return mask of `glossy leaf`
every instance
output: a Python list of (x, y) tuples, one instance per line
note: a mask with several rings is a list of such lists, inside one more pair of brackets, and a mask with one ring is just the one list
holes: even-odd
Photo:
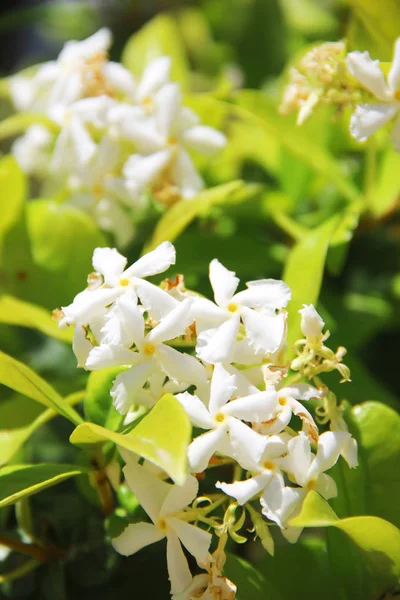
[(41, 464), (37, 465), (14, 465), (0, 469), (0, 508), (13, 504), (27, 497), (37, 493), (47, 488), (62, 482), (67, 479), (87, 472), (87, 470), (77, 465), (49, 464)]
[[(20, 216), (27, 191), (25, 178), (15, 159), (9, 155), (0, 160), (0, 190), (1, 206), (0, 229), (0, 260), (3, 249), (3, 239), (5, 234)], [(2, 124), (0, 122), (0, 129)]]
[(368, 199), (368, 204), (370, 209), (375, 217), (380, 218), (395, 210), (399, 203), (400, 191), (400, 185), (398, 175), (400, 168), (400, 155), (391, 149), (384, 154), (380, 168), (379, 175)]
[(37, 330), (47, 336), (63, 341), (67, 343), (71, 343), (73, 338), (73, 329), (71, 328), (64, 330), (59, 329), (57, 323), (53, 320), (50, 312), (43, 308), (8, 295), (0, 296), (0, 323), (25, 327)]
[(163, 241), (167, 240), (173, 242), (186, 227), (199, 215), (206, 211), (214, 205), (235, 203), (243, 201), (249, 198), (258, 190), (257, 186), (246, 185), (243, 181), (236, 181), (205, 190), (199, 193), (197, 197), (189, 200), (182, 199), (165, 212), (155, 228), (151, 241), (145, 248), (144, 252), (152, 250)]
[(177, 484), (183, 484), (187, 474), (187, 447), (191, 439), (191, 427), (188, 417), (179, 402), (171, 395), (167, 394), (162, 397), (146, 417), (128, 434), (122, 434), (113, 432), (93, 423), (84, 423), (78, 426), (72, 434), (70, 440), (73, 444), (80, 445), (93, 444), (110, 441), (145, 458), (164, 470)]
[(319, 227), (306, 234), (292, 249), (287, 259), (283, 276), (284, 281), (288, 284), (292, 291), (292, 299), (289, 305), (288, 334), (289, 353), (294, 342), (301, 337), (299, 309), (305, 304), (316, 304), (318, 299), (323, 277), (326, 256), (330, 240), (338, 224), (338, 218), (334, 217)]
[(268, 580), (268, 574), (264, 574), (260, 569), (255, 567), (247, 561), (232, 554), (228, 554), (226, 564), (224, 568), (224, 572), (229, 579), (237, 585), (237, 591), (236, 600), (264, 600), (268, 597), (268, 600), (286, 600), (285, 596), (281, 595), (278, 589), (273, 586)]
[(48, 407), (52, 408), (76, 425), (83, 421), (77, 412), (63, 400), (59, 394), (44, 380), (26, 365), (0, 351), (0, 383)]
[(257, 91), (245, 90), (236, 95), (237, 107), (237, 115), (246, 121), (253, 121), (265, 132), (266, 140), (272, 138), (279, 141), (282, 146), (313, 169), (313, 170), (332, 182), (346, 199), (353, 201), (360, 195), (356, 187), (340, 168), (334, 156), (307, 136), (301, 129), (293, 126), (292, 120), (278, 115), (276, 107), (267, 96)]
[(354, 9), (354, 14), (358, 21), (357, 29), (351, 28), (349, 39), (351, 49), (363, 51), (368, 50), (373, 53), (373, 57), (385, 61), (391, 60), (394, 43), (399, 34), (400, 10), (400, 6), (397, 0), (382, 0), (380, 3), (375, 0), (347, 0), (347, 3)]
[(152, 60), (161, 56), (170, 56), (172, 63), (171, 76), (172, 80), (177, 81), (185, 88), (187, 85), (189, 71), (188, 64), (182, 37), (178, 26), (174, 18), (167, 14), (159, 14), (148, 23), (138, 32), (133, 35), (128, 42), (124, 50), (122, 60), (123, 64), (136, 76), (140, 76), (145, 66)]

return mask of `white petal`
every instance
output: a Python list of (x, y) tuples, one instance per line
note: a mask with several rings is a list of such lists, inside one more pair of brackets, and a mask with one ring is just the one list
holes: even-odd
[(342, 449), (341, 454), (345, 460), (348, 464), (350, 468), (354, 468), (358, 466), (358, 446), (357, 441), (352, 437), (344, 446)]
[(363, 142), (395, 116), (398, 111), (398, 107), (390, 104), (361, 104), (356, 107), (356, 111), (352, 114), (350, 124), (350, 131), (353, 137), (359, 142)]
[(127, 263), (127, 259), (123, 256), (114, 248), (95, 248), (92, 261), (95, 271), (103, 275), (105, 282), (109, 285), (115, 285), (116, 281), (122, 273)]
[(158, 129), (164, 137), (168, 137), (171, 131), (173, 124), (177, 118), (181, 105), (181, 93), (179, 85), (174, 83), (168, 83), (162, 87), (156, 96), (156, 117)]
[(235, 375), (235, 380), (237, 388), (236, 391), (236, 395), (240, 397), (250, 395), (259, 392), (259, 389), (246, 377), (247, 373), (247, 369), (242, 371), (237, 369), (231, 365), (224, 365), (226, 371), (232, 375)]
[(268, 484), (272, 475), (268, 473), (263, 473), (244, 481), (236, 481), (231, 484), (217, 482), (215, 486), (226, 494), (235, 498), (240, 505), (244, 505), (255, 496), (261, 493)]
[(157, 357), (161, 364), (162, 368), (169, 377), (180, 383), (187, 383), (191, 385), (204, 385), (206, 381), (206, 372), (204, 367), (197, 359), (190, 355), (181, 353), (174, 349), (166, 345), (163, 344), (158, 346), (157, 351)]
[(201, 125), (197, 125), (185, 131), (182, 136), (183, 141), (191, 148), (203, 154), (211, 156), (213, 155), (225, 147), (227, 141), (225, 136), (218, 131), (210, 127)]
[(167, 564), (172, 594), (178, 594), (184, 590), (191, 582), (192, 578), (188, 565), (179, 540), (176, 534), (173, 530), (169, 530), (167, 537)]
[[(127, 484), (153, 522), (156, 524), (163, 504), (171, 490), (172, 486), (156, 477), (147, 469), (139, 464), (133, 458), (127, 462), (123, 470)], [(129, 457), (125, 454), (126, 459)]]
[(101, 331), (102, 336), (100, 340), (102, 344), (117, 345), (122, 345), (129, 349), (135, 343), (141, 350), (144, 342), (144, 329), (145, 325), (142, 313), (137, 304), (137, 298), (133, 290), (129, 290), (115, 302), (114, 306), (109, 310), (106, 316), (106, 322)]
[(189, 394), (188, 392), (184, 392), (175, 396), (182, 406), (189, 417), (194, 426), (204, 429), (212, 429), (214, 425), (214, 422), (204, 404), (197, 396)]
[(225, 427), (221, 426), (215, 429), (202, 434), (194, 439), (188, 448), (188, 455), (191, 471), (196, 473), (204, 471), (207, 467), (209, 461), (218, 448), (221, 441), (226, 435), (226, 431)]
[(285, 334), (285, 317), (283, 313), (273, 314), (268, 314), (259, 312), (242, 305), (241, 314), (249, 343), (256, 353), (261, 355), (275, 352), (280, 346)]
[(291, 419), (292, 415), (291, 405), (287, 405), (282, 407), (280, 405), (278, 412), (276, 412), (272, 418), (265, 421), (260, 425), (259, 430), (265, 435), (271, 435), (278, 434), (284, 430), (289, 423)]
[(122, 248), (128, 245), (133, 238), (135, 233), (134, 227), (127, 213), (116, 201), (104, 198), (97, 203), (94, 211), (94, 215), (99, 228), (111, 234), (115, 239), (117, 245)]
[(337, 487), (335, 481), (328, 475), (323, 473), (317, 478), (317, 483), (315, 487), (315, 491), (322, 495), (326, 500), (336, 497), (338, 493)]
[(262, 507), (262, 513), (268, 518), (278, 524), (279, 527), (284, 528), (287, 526), (287, 522), (290, 517), (302, 504), (307, 492), (299, 488), (285, 487), (283, 477), (279, 473), (275, 473), (271, 480), (270, 484), (265, 489), (260, 500)]
[(129, 556), (135, 553), (144, 547), (161, 540), (164, 536), (153, 524), (141, 522), (139, 523), (129, 524), (120, 536), (112, 540), (112, 544), (115, 550), (120, 554), (124, 556)]
[(276, 411), (278, 406), (275, 390), (271, 391), (267, 391), (259, 392), (246, 397), (239, 398), (231, 401), (223, 407), (222, 411), (226, 414), (229, 414), (239, 419), (254, 423), (258, 423), (269, 420)]
[(133, 98), (135, 91), (135, 83), (131, 73), (120, 64), (115, 62), (105, 62), (102, 69), (103, 75), (107, 83), (113, 88), (124, 94), (130, 98)]
[(196, 560), (199, 564), (203, 564), (207, 560), (208, 552), (212, 538), (211, 534), (193, 525), (176, 518), (170, 518), (168, 521), (168, 525), (172, 527), (183, 545)]
[(194, 297), (192, 308), (192, 313), (196, 321), (196, 329), (198, 332), (215, 327), (223, 323), (229, 316), (226, 310), (222, 309), (214, 304), (213, 302), (205, 298)]
[(73, 351), (76, 357), (78, 362), (77, 367), (84, 367), (89, 354), (93, 347), (90, 341), (86, 337), (86, 333), (85, 329), (81, 325), (77, 325), (74, 330), (73, 347)]
[(350, 433), (343, 431), (328, 431), (320, 435), (319, 438), (316, 457), (314, 458), (309, 471), (309, 477), (310, 479), (331, 468), (337, 461), (342, 450), (351, 438)]
[(137, 293), (145, 309), (149, 311), (150, 315), (158, 321), (162, 319), (174, 309), (177, 307), (178, 303), (171, 295), (157, 286), (146, 281), (142, 280), (136, 288)]
[(229, 270), (225, 267), (216, 259), (211, 261), (209, 268), (209, 274), (210, 282), (214, 292), (214, 297), (217, 304), (221, 307), (226, 308), (235, 292), (240, 280), (236, 276), (234, 272)]
[(386, 98), (388, 93), (388, 89), (383, 72), (380, 67), (379, 60), (372, 60), (368, 52), (362, 52), (356, 51), (348, 54), (346, 61), (348, 69), (353, 76), (360, 81), (362, 85), (374, 94), (378, 98), (382, 100)]
[(314, 398), (319, 398), (321, 395), (319, 391), (314, 387), (308, 384), (304, 383), (300, 383), (287, 386), (277, 391), (279, 397), (290, 397), (294, 398), (298, 400), (310, 400)]
[(94, 347), (91, 351), (86, 362), (86, 368), (90, 370), (98, 370), (104, 368), (127, 365), (131, 365), (136, 363), (138, 359), (138, 354), (122, 346), (113, 346), (102, 344), (101, 345)]
[(191, 504), (196, 497), (198, 492), (199, 484), (196, 478), (190, 475), (189, 475), (183, 485), (176, 485), (170, 486), (170, 490), (162, 505), (160, 512), (160, 517), (166, 518), (174, 515)]
[(394, 54), (392, 62), (391, 68), (388, 75), (388, 81), (389, 87), (392, 92), (397, 92), (400, 88), (400, 38), (397, 38), (394, 48)]
[(137, 398), (137, 394), (145, 384), (153, 369), (153, 364), (149, 361), (133, 366), (133, 367), (117, 375), (110, 393), (113, 400), (113, 403), (118, 412), (123, 415), (127, 414), (132, 405), (136, 403)]
[(215, 364), (219, 362), (231, 362), (234, 344), (238, 334), (240, 323), (240, 315), (235, 313), (222, 324), (217, 327), (203, 331), (198, 335), (196, 349), (197, 355), (203, 360), (211, 364)]
[(251, 470), (256, 462), (258, 463), (266, 447), (267, 438), (259, 434), (237, 419), (229, 416), (227, 419), (234, 457), (243, 468)]
[(168, 269), (172, 265), (176, 263), (176, 254), (174, 246), (169, 241), (163, 242), (152, 251), (147, 253), (143, 256), (124, 272), (124, 276), (129, 277), (135, 277), (142, 278), (162, 273)]
[(58, 57), (58, 61), (63, 62), (68, 62), (72, 60), (90, 58), (97, 54), (105, 52), (110, 48), (112, 41), (112, 35), (110, 30), (106, 27), (99, 29), (96, 33), (81, 41), (76, 41), (72, 40), (67, 42), (64, 46)]
[(233, 351), (231, 359), (234, 363), (242, 365), (253, 365), (260, 364), (261, 360), (260, 355), (257, 355), (253, 347), (249, 343), (248, 339), (244, 338), (234, 343), (233, 347)]
[(145, 187), (156, 181), (168, 164), (171, 159), (171, 152), (169, 149), (165, 149), (147, 156), (143, 156), (138, 154), (133, 155), (125, 162), (123, 169), (123, 175), (128, 179), (133, 179), (140, 187)]
[(186, 328), (190, 326), (193, 322), (193, 319), (191, 311), (191, 299), (187, 298), (182, 302), (177, 304), (177, 306), (163, 318), (160, 322), (147, 336), (147, 340), (152, 343), (160, 343), (177, 338), (178, 337), (184, 335)]
[(283, 281), (271, 279), (255, 281), (247, 282), (248, 289), (238, 293), (232, 299), (231, 301), (246, 305), (251, 308), (264, 308), (274, 310), (286, 307), (291, 298), (291, 290)]
[(137, 92), (139, 101), (142, 101), (147, 98), (152, 96), (155, 92), (168, 82), (171, 66), (171, 58), (168, 56), (162, 56), (151, 61), (146, 67), (143, 73)]
[(293, 475), (296, 481), (299, 485), (304, 486), (309, 479), (309, 469), (312, 457), (310, 442), (306, 435), (302, 433), (301, 433), (288, 442), (289, 456), (284, 459), (284, 460), (288, 459), (285, 469), (292, 475)]
[(302, 309), (298, 311), (301, 316), (301, 328), (302, 332), (305, 337), (314, 336), (318, 336), (322, 333), (325, 323), (318, 313), (313, 305), (308, 305), (304, 304)]
[(146, 120), (141, 120), (135, 119), (128, 122), (124, 122), (120, 129), (121, 129), (121, 136), (129, 140), (133, 141), (136, 147), (136, 151), (140, 154), (149, 154), (157, 152), (163, 149), (165, 145), (163, 137), (154, 129), (154, 124)]
[(235, 376), (228, 373), (221, 364), (215, 364), (211, 382), (210, 394), (209, 409), (210, 413), (214, 415), (218, 413), (223, 406), (227, 403), (236, 390), (236, 380)]
[(69, 306), (61, 307), (65, 316), (61, 322), (60, 327), (77, 323), (86, 325), (94, 318), (100, 318), (104, 316), (106, 311), (105, 307), (115, 301), (120, 294), (120, 290), (116, 289), (99, 289), (95, 290), (85, 290), (77, 295)]
[(195, 196), (205, 187), (202, 179), (198, 173), (188, 153), (181, 147), (178, 151), (171, 169), (172, 180), (178, 188), (183, 198), (190, 199)]

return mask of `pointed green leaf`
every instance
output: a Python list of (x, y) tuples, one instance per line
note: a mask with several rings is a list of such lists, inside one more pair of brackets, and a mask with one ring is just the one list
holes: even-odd
[(266, 140), (272, 137), (291, 153), (308, 165), (315, 171), (333, 183), (345, 198), (351, 201), (355, 200), (361, 195), (353, 183), (343, 172), (334, 156), (307, 136), (300, 127), (295, 128), (290, 120), (280, 116), (277, 112), (277, 108), (266, 95), (258, 91), (245, 90), (238, 93), (236, 97), (237, 104), (236, 109), (237, 115), (245, 121), (253, 121), (265, 132)]
[(211, 206), (226, 203), (235, 203), (243, 201), (253, 196), (258, 190), (258, 186), (247, 185), (242, 181), (235, 181), (205, 190), (199, 193), (195, 198), (188, 200), (182, 199), (165, 212), (155, 228), (152, 239), (143, 252), (147, 252), (153, 249), (163, 241), (168, 241), (173, 242), (188, 225), (200, 214), (208, 210)]
[(392, 149), (388, 149), (384, 155), (377, 180), (368, 198), (368, 205), (373, 214), (378, 218), (382, 218), (387, 214), (395, 210), (399, 203), (400, 193), (400, 184), (398, 175), (400, 168), (400, 155)]
[(14, 465), (0, 469), (0, 508), (13, 504), (27, 497), (37, 493), (47, 488), (57, 484), (69, 478), (83, 473), (87, 473), (87, 469), (76, 465), (54, 464), (39, 464), (37, 465)]
[(3, 247), (3, 238), (5, 234), (12, 226), (16, 222), (20, 216), (27, 191), (26, 186), (26, 181), (25, 177), (14, 158), (10, 156), (6, 156), (0, 160), (0, 190), (1, 206), (0, 229), (0, 258), (1, 258)]
[(82, 419), (78, 413), (62, 399), (62, 397), (44, 380), (26, 365), (0, 351), (0, 383), (48, 407), (52, 408), (76, 425), (82, 422)]
[(78, 426), (71, 435), (70, 440), (73, 444), (79, 445), (94, 444), (110, 441), (145, 458), (164, 470), (177, 484), (183, 484), (187, 474), (187, 447), (191, 439), (191, 427), (190, 422), (184, 410), (178, 401), (170, 394), (165, 394), (157, 403), (147, 416), (128, 434), (122, 434), (110, 431), (98, 425), (91, 423), (84, 423)]
[(317, 304), (323, 277), (325, 262), (330, 240), (339, 222), (338, 218), (334, 217), (319, 227), (306, 234), (292, 249), (287, 259), (283, 276), (284, 281), (288, 284), (292, 291), (292, 299), (289, 305), (288, 333), (288, 352), (291, 353), (293, 344), (297, 339), (301, 338), (300, 319), (299, 310), (305, 304)]
[(186, 89), (189, 72), (189, 68), (183, 41), (180, 30), (174, 18), (167, 14), (159, 14), (130, 38), (124, 50), (122, 58), (122, 63), (136, 76), (140, 76), (150, 61), (162, 56), (170, 56), (172, 61), (171, 76), (172, 80), (178, 82)]
[(71, 344), (73, 337), (73, 328), (63, 330), (59, 329), (57, 323), (53, 320), (49, 311), (41, 307), (8, 295), (4, 295), (0, 297), (0, 323), (30, 328), (35, 329), (48, 336)]

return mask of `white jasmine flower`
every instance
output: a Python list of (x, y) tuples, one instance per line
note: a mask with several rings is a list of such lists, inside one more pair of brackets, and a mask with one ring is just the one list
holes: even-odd
[[(145, 335), (145, 324), (141, 309), (136, 305), (136, 296), (132, 293), (127, 293), (116, 302), (116, 309), (120, 312), (121, 318), (112, 318), (106, 323), (101, 332), (104, 342), (92, 349), (86, 362), (86, 368), (94, 370), (112, 366), (127, 365), (133, 365), (129, 369), (121, 373), (116, 377), (111, 393), (116, 408), (122, 414), (126, 414), (136, 400), (137, 392), (141, 390), (151, 375), (160, 371), (166, 374), (171, 379), (180, 383), (186, 382), (188, 385), (204, 383), (205, 377), (204, 367), (193, 357), (186, 354), (182, 354), (164, 343), (184, 334), (185, 330), (193, 321), (191, 314), (191, 300), (188, 299), (181, 303), (176, 302), (176, 307), (165, 316), (161, 320), (157, 326)], [(112, 345), (113, 337), (117, 340), (121, 337), (126, 346), (130, 347), (134, 344), (138, 351), (133, 351), (121, 345)]]
[[(378, 60), (372, 60), (368, 52), (351, 52), (347, 57), (347, 66), (350, 72), (371, 94), (377, 98), (378, 102), (359, 104), (352, 116), (350, 124), (350, 132), (357, 141), (362, 142), (366, 140), (374, 133), (399, 113), (400, 109), (400, 37), (395, 44), (392, 65), (386, 80)], [(392, 140), (396, 151), (400, 152), (400, 118), (397, 117), (392, 132)]]
[(275, 313), (286, 306), (291, 297), (291, 292), (289, 288), (284, 282), (271, 279), (247, 282), (248, 289), (235, 294), (239, 281), (235, 274), (224, 267), (218, 260), (214, 259), (210, 264), (209, 275), (214, 294), (216, 305), (207, 299), (200, 299), (195, 302), (194, 310), (197, 331), (199, 332), (196, 350), (199, 357), (210, 363), (223, 362), (232, 362), (234, 358), (234, 349), (241, 321), (246, 331), (247, 342), (257, 356), (262, 356), (274, 352), (280, 347), (285, 334), (285, 315), (281, 312)]
[(121, 535), (113, 540), (113, 545), (117, 552), (128, 557), (142, 548), (165, 538), (167, 539), (167, 564), (172, 594), (180, 594), (193, 580), (181, 545), (201, 564), (206, 561), (211, 540), (211, 534), (185, 521), (183, 511), (196, 498), (198, 490), (198, 481), (190, 475), (183, 486), (171, 485), (156, 478), (144, 468), (131, 461), (123, 469), (128, 485), (152, 521), (152, 524), (142, 522), (128, 525)]
[(27, 129), (24, 135), (16, 139), (12, 146), (12, 152), (22, 170), (28, 174), (42, 177), (48, 174), (54, 141), (54, 135), (45, 127), (41, 125), (33, 125)]
[(301, 328), (302, 332), (305, 337), (320, 337), (322, 333), (325, 323), (316, 310), (313, 305), (308, 305), (304, 304), (302, 309), (298, 310), (301, 316)]
[(190, 466), (193, 472), (200, 472), (206, 469), (209, 461), (215, 452), (221, 452), (225, 455), (233, 457), (244, 468), (248, 468), (259, 460), (266, 446), (267, 439), (254, 431), (241, 421), (260, 422), (266, 419), (271, 412), (276, 398), (268, 392), (260, 392), (241, 398), (230, 400), (237, 390), (235, 375), (230, 375), (221, 364), (216, 364), (212, 378), (208, 406), (204, 404), (200, 398), (186, 392), (176, 396), (186, 411), (193, 425), (208, 431), (194, 439), (188, 449), (188, 454)]

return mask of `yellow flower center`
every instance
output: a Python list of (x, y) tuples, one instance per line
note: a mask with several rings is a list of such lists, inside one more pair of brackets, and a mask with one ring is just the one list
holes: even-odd
[(225, 419), (225, 415), (223, 413), (219, 413), (215, 416), (215, 420), (219, 423), (223, 422)]
[(155, 351), (155, 345), (150, 343), (146, 343), (144, 347), (144, 353), (149, 356), (153, 355)]
[(283, 397), (279, 397), (279, 403), (281, 406), (285, 406), (287, 403), (287, 398)]
[(308, 492), (309, 491), (314, 490), (316, 486), (316, 480), (310, 480), (307, 485)]
[(167, 528), (167, 524), (165, 520), (165, 519), (160, 518), (158, 521), (158, 528), (163, 531), (165, 531)]
[(238, 305), (235, 303), (229, 303), (227, 307), (227, 309), (228, 311), (233, 313), (237, 311), (238, 309)]
[(120, 283), (121, 286), (127, 286), (131, 283), (130, 282), (128, 278), (121, 278), (119, 283)]
[(394, 96), (396, 100), (400, 101), (400, 89), (399, 89), (395, 91)]
[(148, 112), (151, 112), (153, 109), (153, 102), (151, 98), (149, 97), (145, 97), (142, 101), (142, 105), (144, 109)]
[(175, 145), (177, 142), (177, 138), (175, 136), (169, 135), (167, 141), (168, 145)]
[(266, 460), (263, 464), (264, 469), (272, 470), (274, 469), (274, 465), (271, 461)]

